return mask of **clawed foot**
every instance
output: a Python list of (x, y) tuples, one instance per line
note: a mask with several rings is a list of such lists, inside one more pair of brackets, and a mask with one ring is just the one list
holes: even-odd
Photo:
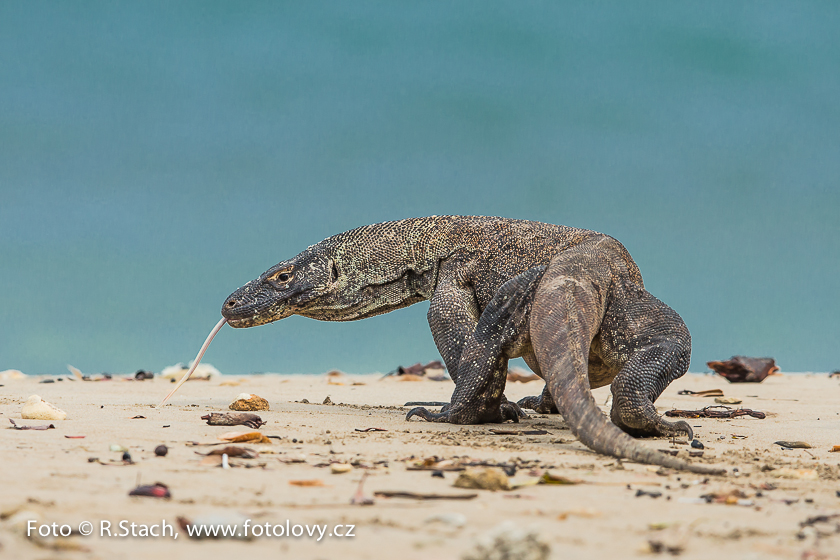
[(528, 414), (524, 411), (519, 403), (507, 400), (507, 398), (503, 396), (501, 405), (502, 409), (510, 408), (515, 412), (520, 419), (528, 418)]
[(522, 398), (518, 402), (518, 407), (530, 409), (541, 414), (558, 414), (559, 412), (552, 399), (547, 401), (544, 397), (530, 396)]
[(465, 406), (449, 406), (436, 413), (422, 407), (415, 408), (408, 412), (406, 416), (407, 421), (416, 416), (430, 422), (462, 424), (503, 423), (509, 420), (515, 423), (519, 422), (520, 415), (525, 416), (523, 411), (514, 403), (505, 400), (493, 413), (481, 407), (469, 408)]
[(632, 428), (619, 422), (615, 422), (615, 416), (612, 420), (623, 430), (630, 435), (636, 437), (679, 437), (685, 435), (689, 441), (694, 439), (693, 429), (691, 425), (685, 421), (670, 422), (661, 418), (657, 418), (649, 423), (644, 429)]

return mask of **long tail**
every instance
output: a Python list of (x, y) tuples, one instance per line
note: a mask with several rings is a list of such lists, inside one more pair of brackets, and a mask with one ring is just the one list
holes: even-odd
[[(588, 280), (581, 280), (566, 271), (566, 263), (552, 263), (540, 284), (531, 313), (531, 338), (537, 357), (555, 403), (572, 431), (584, 445), (599, 453), (628, 460), (703, 474), (724, 474), (726, 470), (719, 468), (695, 465), (644, 446), (612, 423), (597, 406), (590, 389), (588, 375), (588, 357), (590, 345), (601, 324), (604, 306), (597, 285)], [(589, 253), (581, 257), (585, 268), (596, 277), (600, 273), (605, 279), (601, 285), (608, 285), (609, 270), (597, 270), (598, 261)]]
[(554, 400), (573, 433), (589, 448), (601, 454), (622, 458), (641, 463), (655, 465), (702, 474), (718, 475), (726, 473), (725, 469), (692, 464), (643, 445), (614, 425), (598, 407), (590, 391), (588, 379), (583, 380), (572, 372), (552, 371), (547, 377), (553, 381), (551, 387)]

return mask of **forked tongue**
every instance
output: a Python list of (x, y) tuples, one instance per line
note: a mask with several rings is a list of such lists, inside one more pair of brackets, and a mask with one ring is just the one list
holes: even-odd
[(157, 407), (162, 407), (177, 390), (180, 386), (184, 384), (194, 372), (199, 364), (205, 352), (213, 339), (222, 327), (227, 322), (226, 318), (222, 318), (216, 325), (210, 333), (198, 353), (190, 369), (180, 380), (172, 390), (161, 402)]

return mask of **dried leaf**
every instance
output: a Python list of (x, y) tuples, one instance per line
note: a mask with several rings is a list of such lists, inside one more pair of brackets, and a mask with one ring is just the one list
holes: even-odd
[(256, 431), (254, 432), (230, 432), (220, 435), (217, 439), (233, 443), (271, 443), (270, 439), (261, 433)]
[(301, 487), (326, 487), (327, 485), (322, 481), (318, 479), (309, 479), (307, 480), (290, 480), (288, 484)]
[(777, 441), (773, 443), (782, 447), (794, 449), (809, 449), (813, 447), (809, 443), (802, 441)]

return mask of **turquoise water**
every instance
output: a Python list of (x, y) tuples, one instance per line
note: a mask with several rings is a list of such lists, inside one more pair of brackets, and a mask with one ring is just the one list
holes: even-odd
[[(704, 370), (706, 361), (738, 354), (774, 356), (785, 371), (840, 369), (838, 325), (840, 282), (840, 4), (825, 2), (588, 3), (568, 6), (545, 2), (306, 3), (70, 3), (4, 2), (0, 4), (0, 290), (0, 366), (30, 373), (64, 373), (68, 362), (87, 372), (156, 369), (193, 358), (229, 293), (273, 264), (336, 232), (376, 221), (443, 213), (509, 216), (595, 229), (619, 238), (639, 263), (649, 289), (683, 315), (694, 337), (693, 370)], [(252, 330), (223, 329), (204, 358), (225, 373), (352, 371), (380, 371), (437, 357), (425, 320), (426, 304), (360, 322), (337, 324), (294, 318)]]

